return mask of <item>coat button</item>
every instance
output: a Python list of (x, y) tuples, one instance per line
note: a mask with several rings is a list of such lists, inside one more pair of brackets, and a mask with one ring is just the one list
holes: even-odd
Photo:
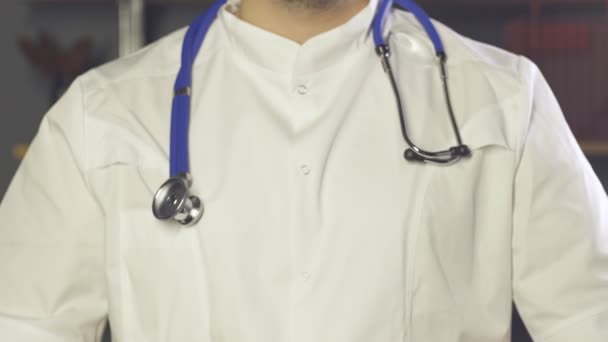
[(308, 92), (308, 87), (304, 85), (299, 85), (296, 89), (296, 90), (299, 95), (306, 95)]
[(311, 173), (311, 169), (310, 168), (307, 164), (304, 164), (300, 166), (300, 170), (303, 175), (309, 175)]
[(309, 281), (311, 278), (311, 274), (308, 272), (302, 272), (301, 275), (303, 281)]

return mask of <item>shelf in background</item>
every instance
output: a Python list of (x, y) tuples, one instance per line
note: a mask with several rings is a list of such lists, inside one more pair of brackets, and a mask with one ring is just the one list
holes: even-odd
[[(79, 6), (94, 5), (115, 5), (117, 0), (30, 0), (27, 2), (31, 5), (75, 5)], [(196, 5), (209, 4), (213, 2), (209, 0), (146, 0), (145, 3), (149, 5)]]
[[(504, 0), (424, 0), (424, 7), (441, 8), (461, 8), (494, 9), (502, 9), (525, 8), (529, 7), (529, 0), (512, 0), (508, 1)], [(606, 7), (606, 0), (542, 0), (542, 7), (586, 8), (591, 6)], [(115, 4), (116, 0), (28, 0), (29, 4), (34, 5), (86, 5)], [(212, 3), (208, 0), (146, 0), (147, 5), (198, 5)]]
[[(530, 0), (423, 0), (423, 7), (429, 6), (442, 7), (465, 7), (488, 8), (488, 9), (495, 8), (530, 7)], [(597, 6), (606, 6), (606, 0), (541, 0), (541, 7), (552, 7), (556, 6), (563, 7), (565, 6), (570, 7)]]
[(608, 141), (581, 141), (580, 146), (587, 156), (594, 157), (598, 157), (602, 156), (604, 157), (608, 157)]

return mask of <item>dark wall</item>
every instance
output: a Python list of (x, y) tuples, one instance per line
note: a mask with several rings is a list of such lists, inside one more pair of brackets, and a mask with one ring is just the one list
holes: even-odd
[[(17, 45), (17, 38), (22, 36), (37, 40), (40, 33), (47, 32), (59, 49), (66, 51), (82, 36), (91, 40), (93, 56), (88, 67), (92, 67), (116, 58), (118, 53), (118, 27), (116, 9), (113, 0), (105, 2), (84, 0), (80, 3), (76, 1), (55, 2), (35, 0), (1, 0), (0, 5), (0, 18), (2, 25), (0, 32), (0, 41), (3, 45), (0, 61), (0, 102), (3, 108), (0, 118), (0, 198), (2, 197), (19, 163), (19, 159), (12, 156), (15, 144), (27, 144), (33, 137), (43, 116), (53, 102), (53, 83), (47, 75), (31, 66), (25, 59)], [(147, 33), (149, 42), (169, 32), (185, 25), (202, 9), (203, 5), (154, 5), (147, 9), (149, 28)]]

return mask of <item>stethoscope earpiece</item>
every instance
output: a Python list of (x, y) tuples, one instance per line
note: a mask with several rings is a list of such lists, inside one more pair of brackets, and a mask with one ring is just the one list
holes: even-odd
[(466, 145), (461, 145), (454, 147), (450, 148), (450, 153), (451, 151), (452, 155), (456, 155), (460, 157), (469, 157), (471, 154), (471, 152), (470, 148)]
[(405, 160), (413, 162), (424, 162), (425, 159), (421, 156), (417, 154), (410, 148), (409, 148), (405, 150), (404, 155)]
[(204, 205), (198, 197), (190, 195), (191, 177), (187, 174), (169, 178), (158, 190), (155, 194), (152, 207), (154, 216), (160, 220), (174, 219), (183, 225), (192, 225), (198, 222), (204, 214)]

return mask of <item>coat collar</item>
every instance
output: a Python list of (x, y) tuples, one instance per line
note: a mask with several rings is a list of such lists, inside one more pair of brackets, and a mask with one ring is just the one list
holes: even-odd
[(303, 44), (299, 44), (286, 38), (265, 30), (241, 20), (229, 11), (226, 6), (220, 11), (219, 20), (232, 48), (239, 54), (248, 60), (266, 69), (283, 74), (300, 75), (314, 73), (338, 64), (343, 59), (357, 50), (368, 40), (372, 22), (377, 6), (377, 0), (370, 0), (369, 4), (357, 14), (344, 24), (311, 38)]

